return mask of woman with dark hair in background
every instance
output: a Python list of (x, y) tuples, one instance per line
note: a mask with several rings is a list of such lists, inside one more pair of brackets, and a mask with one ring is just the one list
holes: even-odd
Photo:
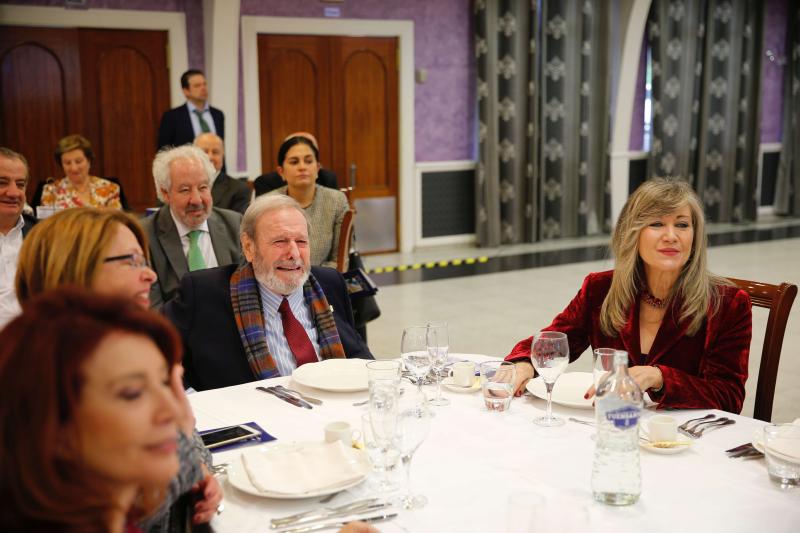
[(62, 209), (74, 207), (107, 207), (122, 210), (120, 186), (106, 179), (90, 175), (89, 171), (94, 158), (91, 143), (83, 136), (75, 134), (64, 137), (59, 141), (54, 154), (56, 162), (62, 167), (65, 177), (45, 185), (42, 194), (40, 205)]
[(287, 184), (268, 194), (285, 194), (296, 200), (305, 211), (309, 226), (309, 237), (311, 249), (311, 265), (337, 268), (336, 259), (339, 243), (342, 221), (349, 207), (346, 196), (340, 191), (317, 185), (316, 181), (320, 167), (318, 150), (307, 137), (295, 136), (286, 140), (280, 147), (277, 160), (278, 164), (277, 171)]

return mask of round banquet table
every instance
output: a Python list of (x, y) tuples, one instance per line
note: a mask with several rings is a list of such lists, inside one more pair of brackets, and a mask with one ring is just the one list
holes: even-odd
[[(800, 489), (784, 493), (769, 481), (764, 460), (729, 459), (723, 451), (752, 440), (753, 433), (764, 425), (762, 421), (718, 411), (671, 411), (680, 422), (709, 413), (735, 418), (736, 424), (710, 431), (684, 452), (673, 455), (658, 455), (641, 449), (642, 493), (638, 504), (620, 509), (593, 502), (590, 483), (594, 446), (592, 427), (568, 421), (562, 427), (542, 428), (532, 424), (532, 419), (544, 413), (546, 401), (527, 395), (515, 399), (505, 414), (486, 411), (480, 392), (466, 394), (442, 390), (451, 403), (448, 407), (434, 407), (430, 433), (414, 456), (411, 475), (413, 491), (427, 495), (429, 505), (417, 511), (398, 510), (398, 518), (374, 525), (382, 532), (527, 532), (520, 524), (508, 525), (510, 496), (524, 501), (527, 495), (546, 494), (550, 497), (542, 520), (554, 520), (560, 532), (639, 531), (672, 533), (676, 528), (704, 531), (746, 532), (759, 531), (779, 532), (800, 531)], [(323, 426), (332, 421), (347, 421), (356, 428), (367, 406), (355, 407), (351, 404), (367, 398), (367, 392), (334, 393), (297, 385), (288, 376), (188, 395), (200, 430), (255, 421), (280, 442), (323, 441)], [(224, 481), (225, 510), (211, 522), (218, 533), (269, 531), (269, 519), (321, 507), (318, 499), (276, 500), (245, 494)], [(304, 410), (254, 388), (282, 383), (321, 400), (323, 405)], [(367, 481), (336, 496), (330, 505), (338, 505), (372, 495)], [(594, 411), (553, 405), (555, 415), (592, 420)], [(215, 464), (236, 461), (244, 448), (214, 453)], [(454, 358), (481, 361), (489, 358), (481, 355), (453, 354)], [(434, 388), (425, 387), (429, 398)]]

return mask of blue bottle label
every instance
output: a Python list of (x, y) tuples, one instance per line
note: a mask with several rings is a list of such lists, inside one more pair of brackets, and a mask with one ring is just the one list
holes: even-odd
[(638, 408), (630, 406), (620, 408), (606, 412), (606, 419), (614, 424), (615, 428), (621, 429), (633, 427), (637, 425), (640, 413)]

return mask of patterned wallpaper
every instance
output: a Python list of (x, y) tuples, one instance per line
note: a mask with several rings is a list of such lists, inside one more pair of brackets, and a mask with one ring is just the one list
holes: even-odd
[[(781, 142), (782, 136), (781, 128), (782, 120), (783, 79), (785, 67), (777, 61), (772, 63), (765, 54), (762, 58), (762, 86), (761, 143), (772, 143)], [(764, 38), (764, 50), (772, 50), (778, 60), (786, 58), (786, 35), (789, 5), (790, 1), (794, 4), (794, 9), (800, 9), (797, 4), (797, 0), (766, 0), (764, 20), (765, 27)]]

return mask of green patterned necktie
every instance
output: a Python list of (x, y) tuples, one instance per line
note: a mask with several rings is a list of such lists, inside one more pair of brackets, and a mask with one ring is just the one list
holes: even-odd
[(211, 131), (209, 126), (207, 122), (205, 120), (203, 116), (203, 112), (197, 109), (192, 110), (196, 115), (199, 121), (199, 124), (201, 129), (203, 133), (207, 133)]
[(198, 243), (199, 237), (203, 230), (193, 230), (188, 233), (190, 241), (187, 257), (190, 271), (200, 270), (206, 268), (206, 264)]

